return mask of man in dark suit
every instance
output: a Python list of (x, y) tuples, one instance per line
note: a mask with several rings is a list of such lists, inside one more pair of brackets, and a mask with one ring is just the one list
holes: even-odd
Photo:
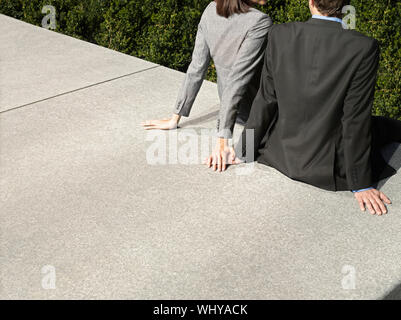
[[(374, 182), (394, 174), (395, 170), (386, 164), (380, 154), (380, 147), (392, 141), (401, 141), (401, 121), (371, 116), (379, 58), (379, 46), (377, 41), (352, 30), (344, 30), (342, 23), (342, 6), (349, 4), (349, 0), (308, 0), (313, 17), (305, 23), (297, 22), (272, 26), (269, 36), (259, 91), (253, 103), (249, 118), (236, 149), (237, 156), (248, 161), (255, 159), (260, 163), (272, 166), (290, 178), (328, 190), (336, 191), (347, 190), (353, 191), (363, 211), (367, 207), (371, 213), (380, 215), (387, 213), (386, 205), (391, 202), (383, 193), (373, 188)], [(211, 159), (207, 160), (209, 167), (225, 170), (225, 159)], [(253, 139), (246, 138), (249, 131), (253, 131)], [(233, 159), (234, 151), (228, 151), (228, 157)]]

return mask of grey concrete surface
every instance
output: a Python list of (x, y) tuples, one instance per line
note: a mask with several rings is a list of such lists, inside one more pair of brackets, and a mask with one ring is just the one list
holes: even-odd
[[(0, 88), (1, 92), (0, 99), (0, 111), (14, 108), (60, 94), (129, 74), (143, 71), (156, 66), (155, 64), (113, 51), (48, 30), (22, 22), (1, 14), (0, 23), (0, 53), (1, 69)], [(15, 95), (16, 91), (20, 95)]]
[[(381, 188), (393, 201), (388, 216), (376, 217), (360, 212), (352, 194), (327, 192), (289, 179), (273, 169), (262, 165), (231, 167), (225, 174), (210, 171), (200, 164), (149, 165), (145, 156), (153, 142), (147, 140), (149, 134), (138, 125), (142, 120), (169, 115), (184, 74), (160, 66), (101, 84), (104, 79), (126, 75), (128, 71), (145, 69), (152, 64), (0, 16), (0, 25), (10, 31), (1, 35), (2, 108), (26, 104), (26, 106), (0, 113), (1, 212), (0, 299), (115, 299), (379, 299), (396, 297), (401, 281), (401, 212), (400, 175), (393, 176)], [(194, 138), (201, 128), (215, 127), (218, 99), (216, 85), (205, 81), (190, 118), (186, 119), (177, 133), (195, 127)], [(41, 69), (43, 74), (50, 73), (55, 83), (49, 83), (35, 73), (32, 61), (48, 48), (47, 36), (57, 48), (69, 48), (49, 57)], [(56, 273), (56, 289), (44, 289), (42, 268), (47, 265), (54, 266)], [(343, 289), (344, 279), (350, 270), (355, 270), (355, 289)], [(392, 148), (387, 154), (397, 163), (401, 160), (401, 149)], [(22, 30), (26, 40), (16, 42), (14, 28)], [(81, 90), (68, 93), (72, 88), (99, 83)], [(237, 168), (252, 170), (246, 175), (240, 175)], [(36, 103), (30, 103), (61, 93), (67, 93)], [(14, 55), (4, 53), (5, 48), (14, 48)], [(43, 39), (37, 43), (30, 39)], [(35, 50), (27, 49), (34, 44)]]

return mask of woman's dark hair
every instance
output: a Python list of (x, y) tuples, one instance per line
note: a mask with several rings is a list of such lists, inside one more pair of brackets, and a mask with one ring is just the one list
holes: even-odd
[(219, 15), (227, 18), (236, 13), (244, 13), (248, 12), (251, 6), (251, 1), (249, 0), (215, 0), (217, 7), (217, 14)]

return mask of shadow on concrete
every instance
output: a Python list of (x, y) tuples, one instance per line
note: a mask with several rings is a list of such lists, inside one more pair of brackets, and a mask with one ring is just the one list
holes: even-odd
[(198, 125), (202, 123), (206, 122), (214, 118), (216, 118), (216, 120), (219, 113), (219, 109), (215, 111), (211, 112), (199, 117), (183, 122), (182, 125), (178, 126), (181, 128), (184, 128), (193, 125)]
[[(401, 144), (397, 143), (391, 143), (383, 148), (382, 150), (382, 154), (385, 161), (392, 167), (396, 170), (398, 171), (401, 167)], [(391, 177), (379, 181), (374, 188), (378, 189), (382, 188), (385, 184)]]
[(392, 290), (381, 299), (383, 300), (401, 300), (401, 284), (399, 284)]

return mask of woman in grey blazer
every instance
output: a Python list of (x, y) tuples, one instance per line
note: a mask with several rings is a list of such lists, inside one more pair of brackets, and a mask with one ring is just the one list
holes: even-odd
[(233, 149), (228, 146), (228, 139), (232, 138), (232, 133), (236, 120), (243, 123), (247, 120), (252, 102), (258, 90), (262, 64), (266, 45), (268, 31), (272, 24), (272, 20), (264, 13), (252, 7), (253, 4), (266, 4), (266, 0), (215, 0), (210, 3), (203, 13), (199, 24), (191, 63), (188, 69), (176, 102), (173, 116), (168, 119), (147, 121), (141, 124), (147, 129), (176, 129), (181, 116), (189, 116), (192, 106), (203, 81), (211, 58), (216, 66), (218, 91), (221, 105), (217, 125), (218, 144), (213, 152), (215, 164), (220, 163), (224, 169), (227, 156), (233, 157)]

